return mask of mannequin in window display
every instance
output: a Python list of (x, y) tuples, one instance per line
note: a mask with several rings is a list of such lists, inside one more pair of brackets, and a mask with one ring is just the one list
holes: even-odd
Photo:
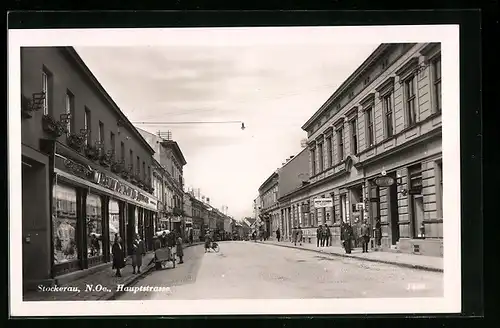
[[(56, 231), (55, 244), (55, 262), (62, 262), (70, 260), (74, 258), (76, 253), (75, 232), (75, 228), (70, 224), (68, 219), (62, 219)], [(57, 220), (54, 215), (54, 220), (58, 221)]]
[(90, 241), (90, 245), (91, 249), (90, 254), (92, 256), (99, 256), (100, 254), (100, 246), (99, 237), (95, 234), (97, 233), (91, 233)]

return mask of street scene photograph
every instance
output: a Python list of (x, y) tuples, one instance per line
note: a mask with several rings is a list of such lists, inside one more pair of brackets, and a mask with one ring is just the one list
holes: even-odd
[(19, 166), (9, 179), (19, 179), (18, 229), (10, 244), (18, 250), (15, 279), (22, 305), (42, 303), (104, 302), (228, 300), (348, 300), (420, 299), (423, 307), (429, 299), (445, 297), (445, 288), (460, 288), (460, 280), (445, 278), (460, 247), (446, 248), (449, 224), (460, 225), (459, 211), (451, 208), (460, 203), (453, 161), (458, 161), (457, 145), (446, 149), (443, 126), (456, 124), (445, 115), (458, 116), (457, 102), (444, 102), (442, 85), (444, 41), (403, 39), (360, 32), (342, 36), (342, 30), (283, 29), (211, 29), (168, 30), (162, 41), (130, 43), (116, 34), (107, 45), (102, 36), (63, 37), (54, 45), (20, 43), (14, 63), (18, 69), (15, 106), (9, 106), (18, 123)]

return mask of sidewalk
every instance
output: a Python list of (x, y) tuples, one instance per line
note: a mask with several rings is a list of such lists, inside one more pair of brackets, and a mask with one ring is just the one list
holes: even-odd
[(325, 253), (345, 257), (354, 258), (367, 261), (384, 263), (389, 264), (416, 269), (438, 272), (443, 272), (443, 259), (444, 258), (403, 253), (399, 253), (384, 251), (370, 251), (367, 253), (362, 253), (362, 249), (353, 249), (351, 254), (346, 254), (344, 249), (340, 246), (318, 247), (314, 244), (304, 243), (300, 246), (294, 246), (294, 244), (289, 241), (278, 242), (276, 241), (266, 241), (264, 242), (258, 241), (259, 243), (276, 245), (277, 246), (302, 249), (321, 253)]
[[(122, 277), (114, 277), (115, 270), (105, 269), (57, 287), (70, 287), (78, 288), (80, 291), (68, 291), (48, 292), (34, 291), (28, 292), (23, 295), (23, 301), (72, 301), (105, 300), (109, 300), (115, 297), (120, 292), (116, 290), (117, 285), (128, 286), (135, 282), (154, 269), (154, 264), (148, 265), (151, 260), (154, 256), (154, 252), (149, 252), (143, 258), (143, 265), (141, 270), (141, 274), (132, 274), (131, 257), (128, 258), (126, 267), (121, 270)], [(93, 291), (85, 291), (88, 284), (94, 286)], [(194, 243), (191, 245), (185, 243), (184, 248), (201, 244), (202, 243)], [(171, 268), (173, 263), (168, 263), (166, 268)], [(109, 289), (105, 290), (100, 289), (99, 286)]]

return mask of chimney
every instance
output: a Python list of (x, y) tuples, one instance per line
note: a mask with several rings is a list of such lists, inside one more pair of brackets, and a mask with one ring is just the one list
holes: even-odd
[(291, 154), (290, 159), (293, 159), (294, 157), (294, 155), (292, 155)]

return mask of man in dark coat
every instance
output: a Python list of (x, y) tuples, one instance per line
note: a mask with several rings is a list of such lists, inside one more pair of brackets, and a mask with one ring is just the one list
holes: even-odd
[(343, 240), (345, 250), (347, 254), (350, 254), (351, 252), (352, 238), (352, 227), (350, 226), (351, 225), (346, 223), (344, 224), (343, 235)]
[(322, 247), (323, 229), (322, 225), (319, 225), (317, 229), (316, 235), (317, 241), (317, 247), (320, 247), (320, 244)]
[(324, 233), (325, 243), (326, 247), (331, 246), (331, 231), (327, 224), (326, 223), (324, 229)]
[(376, 244), (377, 246), (381, 246), (381, 222), (379, 217), (376, 218), (375, 227), (375, 236)]
[(113, 263), (112, 266), (113, 269), (116, 269), (116, 273), (115, 276), (117, 277), (121, 277), (121, 274), (120, 269), (122, 269), (125, 265), (125, 259), (123, 247), (121, 243), (122, 243), (121, 237), (117, 234), (115, 234), (115, 237), (114, 242), (112, 248)]
[(277, 242), (278, 241), (279, 243), (281, 235), (280, 232), (279, 227), (276, 231)]
[(361, 227), (362, 246), (363, 250), (362, 252), (364, 253), (368, 252), (368, 248), (370, 239), (370, 228), (366, 220), (365, 219)]

